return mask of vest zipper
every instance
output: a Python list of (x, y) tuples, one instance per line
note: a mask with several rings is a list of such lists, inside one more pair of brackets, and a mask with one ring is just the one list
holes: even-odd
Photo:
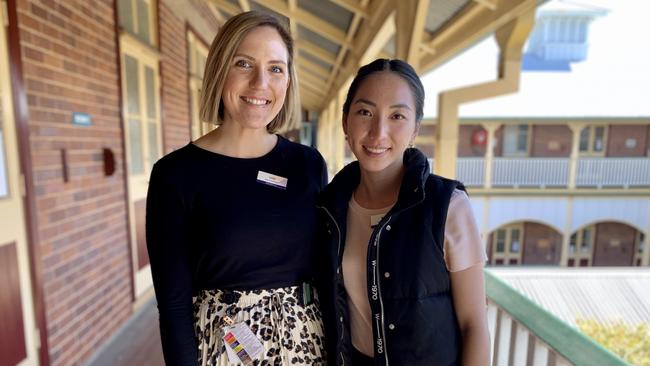
[(382, 296), (380, 280), (376, 278), (380, 278), (379, 273), (379, 244), (381, 233), (393, 216), (389, 216), (381, 227), (376, 236), (374, 245), (376, 253), (376, 264), (374, 270), (374, 278), (376, 282), (377, 290), (380, 306), (381, 338), (378, 340), (382, 342), (383, 353), (385, 361), (387, 366), (389, 365), (389, 362), (387, 352), (387, 346), (385, 328), (385, 320), (383, 299)]
[(374, 241), (376, 255), (373, 280), (376, 280), (377, 290), (377, 294), (380, 305), (381, 339), (384, 357), (386, 366), (389, 366), (389, 362), (387, 352), (387, 346), (385, 328), (385, 318), (383, 301), (380, 280), (376, 279), (381, 278), (379, 268), (379, 245), (381, 234), (384, 229), (393, 217), (394, 216), (409, 209), (422, 201), (421, 201), (406, 207), (394, 213), (390, 216), (385, 217), (385, 221), (378, 231)]
[[(341, 246), (341, 230), (336, 221), (326, 207), (322, 206), (316, 206), (319, 208), (323, 209), (329, 217), (334, 224), (336, 228), (338, 233), (337, 242), (337, 275), (339, 275), (340, 268), (338, 262), (339, 262)], [(341, 336), (340, 339), (343, 340), (345, 327), (344, 327), (342, 319), (339, 319), (338, 325), (339, 324)], [(341, 360), (341, 366), (345, 366), (345, 360), (342, 352), (339, 352), (339, 356)]]

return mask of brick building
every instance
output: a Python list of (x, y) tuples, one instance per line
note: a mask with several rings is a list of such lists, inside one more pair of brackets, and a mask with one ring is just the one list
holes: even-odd
[[(160, 157), (213, 128), (198, 120), (198, 97), (208, 45), (225, 19), (246, 7), (266, 10), (261, 3), (291, 17), (292, 32), (299, 35), (299, 69), (305, 121), (318, 122), (318, 146), (333, 170), (339, 169), (346, 153), (334, 99), (340, 100), (346, 81), (359, 65), (379, 55), (421, 61), (422, 72), (429, 70), (495, 28), (489, 22), (504, 24), (517, 23), (537, 7), (537, 1), (525, 0), (492, 4), (459, 0), (411, 13), (411, 5), (428, 4), (424, 1), (360, 0), (305, 1), (119, 0), (0, 0), (0, 167), (0, 279), (0, 365), (76, 365), (85, 363), (152, 293), (144, 235), (144, 208), (148, 176), (152, 164)], [(510, 141), (506, 136), (525, 136), (528, 143), (521, 167), (536, 159), (560, 159), (559, 166), (573, 166), (579, 171), (576, 133), (565, 119), (546, 123), (463, 119), (459, 134), (459, 177), (470, 186), (482, 229), (499, 251), (489, 251), (492, 263), (577, 264), (649, 263), (647, 252), (638, 251), (648, 224), (630, 224), (631, 216), (644, 218), (648, 181), (643, 175), (638, 186), (621, 186), (618, 181), (584, 181), (584, 188), (567, 174), (547, 183), (535, 179), (532, 185), (500, 175), (497, 160), (509, 158), (510, 148), (496, 142), (493, 152), (486, 148), (493, 140)], [(587, 153), (593, 153), (595, 141), (604, 141), (605, 151), (598, 159), (620, 158), (643, 167), (647, 167), (650, 119), (601, 119), (588, 133)], [(565, 205), (567, 200), (576, 207), (583, 203), (584, 212), (610, 211), (615, 219), (585, 218), (566, 226), (566, 210), (553, 217), (553, 204)], [(426, 120), (418, 144), (430, 157), (434, 155), (435, 124)], [(523, 216), (521, 207), (507, 200), (514, 198), (544, 208), (551, 217)], [(427, 35), (413, 48), (400, 33), (405, 29), (413, 37), (415, 23), (423, 27)], [(629, 203), (616, 198), (610, 205), (588, 206), (613, 193), (621, 194)], [(444, 37), (436, 38), (448, 20), (461, 25), (445, 30)], [(559, 178), (561, 195), (548, 194)], [(515, 242), (523, 248), (519, 253), (507, 252)], [(584, 243), (593, 243), (589, 252), (580, 251)], [(309, 140), (312, 134), (306, 128), (300, 136)], [(608, 191), (591, 185), (614, 185)], [(462, 31), (468, 25), (476, 26), (471, 33)], [(519, 169), (504, 167), (506, 175)], [(582, 197), (599, 199), (580, 203)]]
[[(151, 283), (144, 239), (144, 194), (151, 164), (162, 155), (187, 143), (192, 135), (192, 109), (197, 97), (192, 92), (200, 81), (202, 69), (201, 60), (220, 23), (205, 1), (101, 1), (9, 0), (2, 2), (2, 18), (5, 24), (0, 35), (2, 116), (0, 132), (4, 138), (1, 195), (11, 206), (2, 208), (0, 250), (0, 274), (7, 283), (2, 286), (2, 326), (0, 330), (2, 365), (31, 364), (73, 365), (83, 363), (129, 318), (140, 300), (150, 297)], [(20, 204), (21, 195), (30, 202), (24, 206)]]
[[(456, 176), (468, 186), (479, 225), (485, 240), (490, 265), (626, 266), (649, 266), (650, 258), (647, 242), (650, 235), (650, 108), (648, 103), (650, 75), (644, 65), (650, 62), (650, 54), (622, 45), (619, 40), (632, 32), (638, 32), (634, 7), (610, 3), (613, 8), (600, 8), (585, 3), (549, 2), (538, 9), (536, 23), (523, 56), (520, 90), (514, 94), (462, 105), (459, 110), (460, 122), (456, 168)], [(491, 39), (485, 39), (446, 65), (423, 77), (428, 94), (425, 115), (434, 116), (425, 120), (418, 142), (422, 149), (434, 153), (437, 106), (436, 94), (490, 77), (496, 68), (486, 60), (497, 60), (498, 54)]]

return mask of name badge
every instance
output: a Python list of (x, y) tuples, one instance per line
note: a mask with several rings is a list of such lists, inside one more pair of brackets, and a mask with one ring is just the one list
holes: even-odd
[(258, 171), (257, 180), (258, 182), (272, 186), (282, 189), (286, 189), (286, 188), (288, 182), (288, 178), (283, 177), (262, 171)]

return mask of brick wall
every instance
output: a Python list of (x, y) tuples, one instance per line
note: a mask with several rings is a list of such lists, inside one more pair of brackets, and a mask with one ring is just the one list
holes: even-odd
[(539, 223), (526, 222), (524, 225), (524, 242), (523, 249), (522, 264), (527, 265), (559, 265), (562, 242), (562, 234), (550, 227)]
[(481, 157), (485, 156), (486, 151), (487, 137), (484, 144), (477, 144), (473, 143), (473, 138), (474, 134), (482, 131), (486, 133), (485, 129), (479, 125), (461, 125), (459, 129), (458, 156), (461, 157)]
[(183, 146), (191, 140), (191, 123), (189, 99), (188, 68), (188, 47), (186, 31), (187, 17), (191, 17), (190, 24), (196, 35), (206, 42), (211, 42), (219, 29), (219, 25), (205, 1), (197, 0), (188, 0), (181, 2), (174, 0), (159, 0), (159, 29), (161, 60), (160, 58), (162, 89), (161, 98), (164, 145), (164, 153), (168, 153)]
[(610, 125), (608, 133), (607, 156), (613, 157), (632, 156), (647, 156), (648, 133), (647, 131), (648, 127), (647, 125)]
[(646, 145), (645, 149), (646, 153), (646, 156), (650, 156), (650, 125), (646, 125)]
[(503, 125), (498, 128), (497, 129), (494, 134), (494, 148), (493, 153), (495, 157), (499, 157), (502, 156), (503, 152), (503, 141), (504, 131), (504, 127)]
[(618, 223), (610, 222), (606, 223), (600, 223), (596, 225), (595, 244), (593, 262), (593, 266), (629, 266), (633, 264), (634, 250), (637, 230), (630, 226)]
[(161, 2), (159, 6), (159, 19), (161, 62), (162, 100), (162, 119), (164, 142), (164, 153), (170, 152), (188, 143), (191, 137), (190, 128), (189, 94), (188, 87), (188, 61), (186, 29), (184, 20), (177, 17), (168, 6)]
[(572, 143), (572, 131), (567, 125), (532, 125), (532, 131), (531, 146), (530, 153), (532, 157), (569, 157), (571, 153)]
[[(119, 112), (118, 68), (116, 62), (113, 1), (53, 0), (18, 0), (17, 6), (19, 33), (29, 116), (28, 121), (37, 216), (37, 223), (42, 272), (51, 365), (80, 364), (122, 324), (131, 313), (131, 288), (124, 180), (122, 140)], [(114, 150), (117, 164), (114, 176), (104, 177), (101, 152), (104, 147)], [(71, 122), (73, 112), (88, 113), (92, 119), (92, 126), (75, 126)], [(64, 183), (61, 149), (67, 150), (69, 181)]]

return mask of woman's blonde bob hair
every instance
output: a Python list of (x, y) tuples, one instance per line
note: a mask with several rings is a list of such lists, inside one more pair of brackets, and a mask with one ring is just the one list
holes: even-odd
[(248, 11), (237, 15), (229, 19), (221, 28), (211, 44), (206, 63), (199, 108), (199, 116), (202, 121), (218, 124), (223, 123), (224, 115), (224, 107), (222, 97), (223, 88), (235, 54), (243, 39), (251, 29), (262, 26), (268, 26), (277, 30), (287, 49), (288, 57), (288, 70), (289, 82), (284, 103), (280, 111), (267, 126), (267, 131), (271, 133), (286, 131), (297, 128), (299, 122), (300, 106), (297, 80), (294, 65), (294, 59), (293, 40), (289, 32), (283, 24), (272, 15), (257, 11)]

